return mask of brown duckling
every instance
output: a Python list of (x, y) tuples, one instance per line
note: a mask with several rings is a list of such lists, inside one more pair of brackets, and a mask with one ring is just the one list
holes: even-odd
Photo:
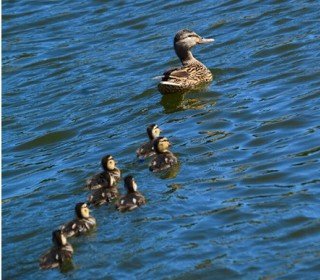
[(92, 204), (95, 206), (99, 206), (103, 204), (112, 202), (115, 199), (119, 196), (119, 192), (117, 187), (114, 182), (114, 177), (112, 176), (108, 173), (106, 173), (105, 176), (105, 180), (101, 187), (93, 190), (91, 195), (88, 198), (88, 204)]
[(214, 39), (206, 39), (201, 37), (194, 32), (186, 29), (178, 31), (174, 38), (174, 49), (182, 64), (182, 66), (178, 68), (171, 69), (165, 72), (162, 77), (162, 81), (158, 85), (159, 91), (163, 94), (179, 93), (183, 93), (196, 88), (203, 84), (211, 82), (213, 78), (211, 71), (203, 64), (195, 58), (192, 54), (191, 50), (195, 45), (200, 44), (209, 43), (214, 41)]
[(150, 163), (149, 168), (150, 171), (155, 172), (159, 172), (165, 170), (178, 163), (177, 159), (171, 151), (169, 151), (169, 147), (172, 145), (166, 137), (158, 137), (154, 142), (154, 149), (156, 153), (156, 154)]
[(139, 149), (137, 149), (136, 153), (138, 158), (141, 160), (142, 160), (148, 157), (155, 155), (155, 152), (153, 147), (153, 143), (156, 138), (160, 136), (161, 130), (156, 124), (152, 124), (147, 127), (147, 134), (149, 138), (149, 142), (147, 142), (141, 145)]
[(108, 174), (112, 176), (115, 184), (119, 181), (121, 176), (121, 172), (116, 166), (116, 162), (112, 156), (110, 155), (106, 155), (108, 156), (103, 157), (101, 161), (101, 165), (104, 171), (100, 173), (95, 175), (91, 178), (87, 180), (86, 187), (90, 189), (96, 189), (101, 188), (102, 185), (105, 184), (106, 180), (106, 175)]
[(127, 190), (127, 194), (124, 196), (122, 196), (116, 204), (116, 208), (121, 212), (134, 210), (135, 209), (146, 203), (144, 196), (137, 190), (137, 185), (134, 179), (131, 175), (129, 175), (124, 178), (124, 186)]
[(86, 233), (91, 230), (96, 226), (96, 219), (93, 217), (89, 215), (90, 211), (87, 204), (85, 203), (77, 203), (75, 207), (76, 219), (73, 220), (61, 226), (61, 229), (64, 235), (68, 238), (73, 236), (77, 236)]
[(67, 241), (66, 237), (62, 232), (61, 230), (56, 230), (52, 232), (52, 241), (54, 245), (50, 250), (40, 257), (39, 261), (39, 265), (41, 269), (49, 269), (63, 266), (66, 263), (71, 261), (73, 253), (73, 249), (71, 245)]

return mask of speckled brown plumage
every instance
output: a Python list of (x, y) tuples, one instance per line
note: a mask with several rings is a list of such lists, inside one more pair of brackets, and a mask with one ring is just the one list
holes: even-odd
[(198, 44), (208, 43), (213, 41), (213, 39), (206, 39), (202, 38), (195, 33), (189, 30), (180, 30), (176, 35), (174, 41), (174, 47), (177, 55), (180, 59), (183, 66), (178, 68), (171, 69), (163, 73), (162, 80), (158, 85), (159, 91), (163, 94), (179, 93), (183, 93), (197, 88), (212, 81), (213, 77), (211, 71), (203, 64), (195, 58), (193, 56), (191, 52), (192, 47)]

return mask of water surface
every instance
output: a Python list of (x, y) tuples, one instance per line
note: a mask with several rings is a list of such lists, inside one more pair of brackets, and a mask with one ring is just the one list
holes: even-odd
[[(313, 279), (319, 278), (320, 232), (319, 198), (320, 108), (320, 49), (319, 38), (320, 5), (318, 1), (156, 1), (59, 1), (8, 1), (3, 1), (3, 68), (2, 125), (3, 129), (2, 190), (2, 271), (4, 279), (212, 279)], [(74, 205), (88, 196), (83, 187), (85, 179), (99, 171), (100, 157), (112, 153), (124, 174), (133, 174), (148, 202), (146, 206), (131, 213), (121, 214), (106, 206), (92, 211), (98, 222), (97, 230), (92, 235), (70, 240), (75, 249), (74, 260), (75, 270), (62, 274), (58, 270), (44, 271), (38, 270), (38, 258), (51, 244), (51, 231), (72, 218)], [(204, 36), (216, 38), (214, 44), (196, 47), (193, 54), (210, 68), (216, 78), (206, 90), (181, 96), (161, 96), (156, 87), (157, 81), (152, 78), (179, 64), (172, 47), (174, 33), (183, 28), (189, 28)], [(156, 122), (173, 142), (172, 151), (178, 155), (181, 169), (175, 178), (166, 179), (150, 174), (146, 163), (137, 163), (134, 150), (146, 139), (145, 127)]]

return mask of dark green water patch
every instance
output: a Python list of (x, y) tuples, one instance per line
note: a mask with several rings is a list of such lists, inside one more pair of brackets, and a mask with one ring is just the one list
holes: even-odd
[(66, 140), (75, 136), (76, 134), (75, 132), (70, 130), (65, 130), (67, 131), (60, 131), (48, 133), (45, 135), (39, 137), (27, 142), (20, 145), (15, 148), (16, 151), (28, 150), (31, 149), (49, 145), (56, 143), (62, 142)]

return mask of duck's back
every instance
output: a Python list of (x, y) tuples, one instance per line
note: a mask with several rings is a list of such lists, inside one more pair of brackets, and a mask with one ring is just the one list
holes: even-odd
[(136, 153), (138, 158), (141, 159), (141, 160), (154, 155), (155, 153), (153, 146), (153, 141), (149, 141), (141, 145), (139, 149), (137, 149)]
[(96, 221), (94, 217), (88, 217), (90, 218), (76, 219), (65, 224), (61, 227), (62, 232), (66, 235), (67, 238), (74, 236), (76, 236), (87, 232), (96, 226)]
[(111, 201), (119, 196), (119, 192), (117, 187), (115, 186), (111, 187), (102, 187), (93, 191), (91, 195), (89, 196), (88, 201), (90, 203), (96, 206), (102, 205), (102, 204), (111, 202)]
[(103, 187), (101, 186), (107, 183), (107, 174), (106, 172), (102, 172), (95, 175), (91, 178), (87, 180), (86, 185), (87, 188), (91, 190), (97, 189)]
[(183, 93), (187, 91), (195, 88), (200, 85), (208, 83), (212, 81), (213, 77), (211, 72), (205, 65), (198, 61), (194, 61), (196, 62), (191, 63), (180, 68), (175, 68), (165, 72), (163, 75), (162, 81), (157, 85), (159, 90), (162, 94), (179, 93)]
[(177, 163), (177, 159), (172, 152), (168, 151), (163, 153), (155, 155), (150, 164), (149, 169), (154, 172), (162, 171), (163, 170), (169, 168), (173, 165)]
[(137, 191), (138, 192), (130, 193), (128, 194), (123, 197), (122, 196), (118, 202), (117, 201), (116, 208), (120, 211), (130, 211), (140, 206), (145, 204), (146, 202), (144, 197), (141, 193)]

